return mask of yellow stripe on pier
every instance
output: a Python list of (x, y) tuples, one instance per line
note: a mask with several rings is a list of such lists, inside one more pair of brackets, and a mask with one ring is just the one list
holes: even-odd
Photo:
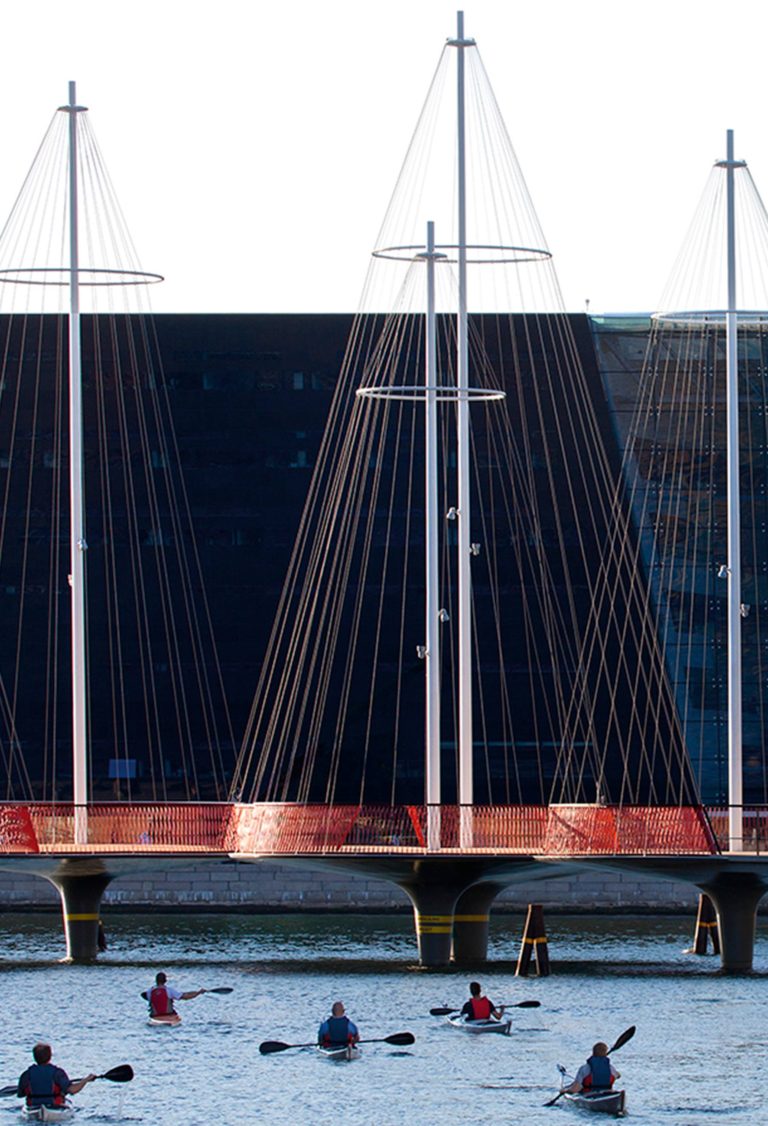
[(417, 917), (416, 923), (418, 934), (446, 934), (451, 932), (453, 927), (453, 916), (438, 916), (422, 915)]

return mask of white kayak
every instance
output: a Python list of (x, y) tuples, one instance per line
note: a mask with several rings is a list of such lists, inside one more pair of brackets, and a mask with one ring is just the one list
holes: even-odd
[(147, 1024), (154, 1027), (178, 1027), (182, 1021), (179, 1014), (175, 1013), (165, 1015), (149, 1016), (147, 1020)]
[(603, 1089), (594, 1091), (583, 1091), (576, 1093), (566, 1093), (563, 1097), (566, 1101), (579, 1108), (593, 1112), (610, 1114), (616, 1116), (624, 1115), (626, 1108), (626, 1092), (622, 1090), (607, 1090)]
[(352, 1044), (348, 1044), (337, 1047), (329, 1047), (317, 1046), (318, 1053), (324, 1058), (329, 1060), (338, 1062), (343, 1061), (352, 1061), (360, 1058), (361, 1054), (360, 1048)]
[(446, 1021), (453, 1027), (469, 1033), (496, 1033), (504, 1035), (510, 1035), (512, 1020), (496, 1020), (491, 1018), (479, 1020), (467, 1020), (460, 1016), (449, 1016)]
[(61, 1106), (29, 1106), (25, 1105), (21, 1108), (23, 1118), (28, 1121), (51, 1123), (67, 1122), (74, 1118), (76, 1109), (70, 1101)]

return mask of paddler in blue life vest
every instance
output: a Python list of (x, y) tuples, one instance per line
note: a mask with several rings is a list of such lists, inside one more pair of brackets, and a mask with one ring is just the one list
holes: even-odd
[(71, 1080), (63, 1069), (51, 1063), (52, 1051), (50, 1045), (40, 1042), (33, 1047), (33, 1056), (35, 1063), (25, 1070), (19, 1078), (16, 1093), (18, 1098), (26, 1098), (27, 1107), (64, 1107), (66, 1103), (65, 1096), (79, 1093), (87, 1084), (97, 1077), (92, 1073), (81, 1079)]
[(175, 1015), (173, 1001), (193, 999), (206, 992), (205, 989), (183, 992), (168, 984), (165, 972), (159, 972), (156, 976), (154, 988), (141, 994), (149, 1001), (150, 1015), (154, 1018), (159, 1018)]
[(341, 1001), (337, 1001), (333, 1004), (331, 1016), (322, 1022), (318, 1031), (318, 1043), (320, 1047), (332, 1048), (343, 1047), (349, 1044), (357, 1044), (360, 1038), (357, 1027), (345, 1014), (345, 1007)]
[(497, 1008), (488, 998), (483, 995), (480, 983), (474, 981), (469, 983), (470, 998), (464, 1005), (461, 1011), (461, 1016), (468, 1020), (485, 1020), (492, 1019), (500, 1020), (504, 1012), (503, 1006)]
[(563, 1089), (563, 1093), (577, 1093), (583, 1090), (609, 1089), (620, 1075), (612, 1064), (608, 1055), (608, 1045), (602, 1041), (593, 1045), (592, 1053), (587, 1062), (580, 1067), (573, 1082)]

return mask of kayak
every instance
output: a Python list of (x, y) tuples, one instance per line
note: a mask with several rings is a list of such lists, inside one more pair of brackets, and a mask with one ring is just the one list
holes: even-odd
[(625, 1114), (626, 1100), (626, 1092), (622, 1090), (604, 1090), (584, 1091), (576, 1093), (565, 1093), (563, 1098), (573, 1105), (585, 1110), (619, 1116)]
[(505, 1035), (510, 1035), (512, 1020), (495, 1020), (490, 1018), (479, 1020), (467, 1020), (459, 1016), (450, 1016), (446, 1018), (450, 1025), (463, 1031), (471, 1033), (499, 1033)]
[(174, 1013), (165, 1015), (149, 1016), (147, 1020), (148, 1025), (156, 1027), (176, 1027), (181, 1024), (181, 1018), (179, 1014)]
[(54, 1123), (70, 1121), (75, 1115), (76, 1109), (70, 1101), (64, 1105), (55, 1107), (43, 1106), (22, 1106), (22, 1115), (25, 1120), (48, 1123)]
[(329, 1047), (317, 1046), (318, 1053), (324, 1058), (334, 1061), (352, 1061), (360, 1058), (361, 1054), (361, 1050), (356, 1045), (350, 1044), (337, 1047)]

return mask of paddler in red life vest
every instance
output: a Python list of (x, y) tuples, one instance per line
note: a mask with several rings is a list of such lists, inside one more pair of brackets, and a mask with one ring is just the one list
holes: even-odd
[(470, 1000), (466, 1002), (461, 1011), (461, 1016), (468, 1020), (485, 1020), (492, 1019), (500, 1020), (504, 1012), (504, 1006), (496, 1008), (490, 1000), (483, 995), (480, 983), (474, 981), (469, 983)]
[(193, 999), (206, 992), (205, 988), (194, 991), (181, 992), (167, 983), (167, 975), (163, 972), (159, 972), (156, 976), (156, 981), (154, 987), (142, 995), (149, 1001), (150, 1014), (153, 1018), (160, 1019), (164, 1017), (172, 1017), (176, 1015), (173, 1002), (177, 1000), (184, 1000)]
[(34, 1064), (27, 1068), (19, 1078), (16, 1093), (18, 1097), (25, 1098), (27, 1107), (62, 1107), (67, 1106), (65, 1096), (76, 1094), (97, 1077), (92, 1073), (81, 1079), (71, 1080), (63, 1069), (51, 1063), (52, 1050), (49, 1044), (37, 1043), (33, 1049)]
[(580, 1067), (573, 1082), (562, 1090), (568, 1093), (577, 1093), (582, 1090), (588, 1090), (609, 1089), (620, 1075), (612, 1064), (608, 1055), (608, 1045), (603, 1042), (598, 1042), (593, 1046), (592, 1053), (587, 1062)]
[(356, 1026), (345, 1014), (345, 1008), (341, 1000), (333, 1003), (331, 1016), (321, 1023), (318, 1033), (318, 1046), (329, 1048), (343, 1047), (349, 1044), (355, 1044), (360, 1040), (359, 1032)]

